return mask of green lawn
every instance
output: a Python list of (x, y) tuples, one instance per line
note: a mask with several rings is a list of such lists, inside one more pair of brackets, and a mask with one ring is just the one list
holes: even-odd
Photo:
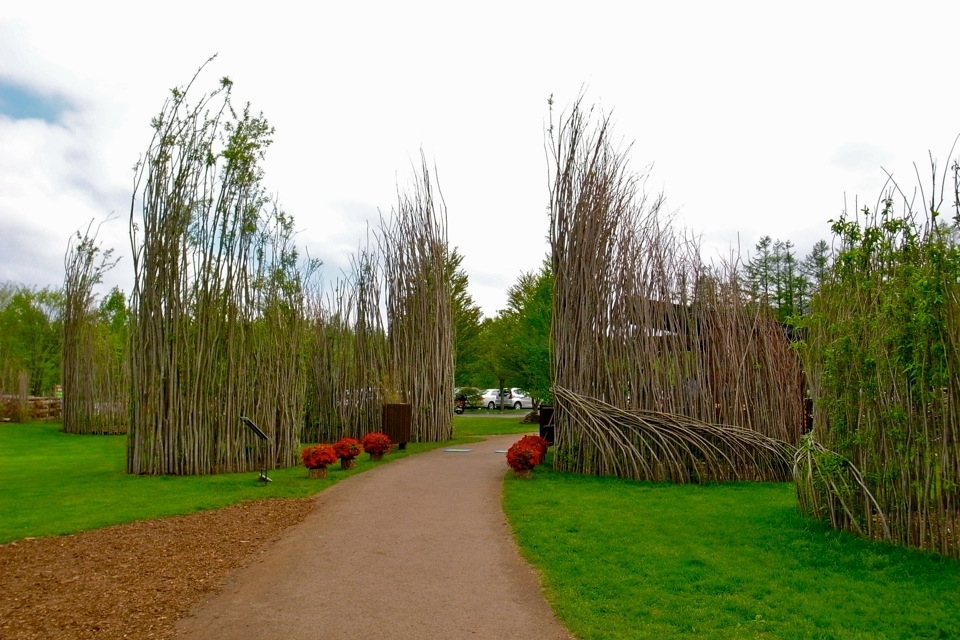
[(800, 517), (793, 484), (664, 485), (560, 473), (538, 466), (533, 480), (506, 479), (504, 505), (524, 555), (544, 573), (546, 593), (569, 630), (582, 639), (647, 638), (718, 638), (833, 639), (960, 638), (960, 561), (858, 539)]
[(454, 434), (458, 437), (489, 435), (536, 433), (540, 429), (538, 424), (525, 424), (520, 422), (529, 412), (525, 410), (504, 410), (504, 411), (480, 409), (468, 411), (464, 414), (454, 417)]
[(0, 543), (22, 538), (70, 533), (144, 519), (183, 514), (226, 506), (246, 500), (274, 497), (304, 497), (314, 494), (343, 479), (394, 459), (438, 447), (473, 440), (461, 438), (445, 443), (408, 443), (406, 451), (392, 451), (382, 462), (372, 463), (365, 454), (360, 456), (356, 469), (345, 471), (331, 465), (327, 480), (310, 480), (303, 466), (269, 471), (270, 483), (257, 482), (258, 472), (196, 476), (130, 476), (125, 471), (126, 436), (99, 436), (64, 434), (57, 423), (0, 424)]

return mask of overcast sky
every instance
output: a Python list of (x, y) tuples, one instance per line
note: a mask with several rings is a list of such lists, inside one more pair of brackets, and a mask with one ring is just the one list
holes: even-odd
[(579, 95), (612, 115), (615, 135), (633, 144), (630, 163), (637, 171), (653, 163), (646, 190), (663, 193), (679, 225), (701, 236), (709, 258), (751, 249), (762, 235), (793, 241), (802, 257), (819, 238), (829, 239), (828, 220), (859, 203), (875, 205), (889, 170), (908, 192), (916, 187), (915, 162), (928, 188), (930, 152), (944, 168), (960, 128), (960, 70), (957, 40), (960, 2), (489, 2), (198, 3), (56, 2), (7, 3), (0, 15), (0, 280), (36, 286), (60, 286), (68, 238), (91, 221), (117, 217), (103, 226), (99, 240), (122, 256), (107, 282), (128, 289), (132, 279), (127, 228), (133, 185), (132, 167), (150, 142), (150, 118), (158, 113), (171, 87), (185, 84), (207, 57), (218, 55), (198, 79), (198, 89), (211, 90), (222, 75), (233, 79), (235, 99), (263, 112), (277, 131), (266, 162), (266, 185), (297, 223), (301, 245), (325, 263), (324, 278), (336, 278), (372, 223), (395, 204), (397, 188), (409, 185), (421, 148), (436, 172), (449, 211), (449, 242), (464, 254), (471, 294), (489, 316), (505, 305), (507, 289), (522, 272), (538, 269), (546, 253), (548, 181), (544, 139), (550, 94), (561, 110)]

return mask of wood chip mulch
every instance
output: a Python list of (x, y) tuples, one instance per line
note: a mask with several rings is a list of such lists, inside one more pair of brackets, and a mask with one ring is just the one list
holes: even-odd
[(287, 528), (302, 521), (315, 506), (315, 498), (262, 500), (195, 514), (131, 523), (72, 535), (25, 539), (0, 545), (0, 639), (70, 638), (108, 640), (126, 638), (172, 639), (175, 623), (208, 595), (219, 590), (227, 573), (249, 563)]

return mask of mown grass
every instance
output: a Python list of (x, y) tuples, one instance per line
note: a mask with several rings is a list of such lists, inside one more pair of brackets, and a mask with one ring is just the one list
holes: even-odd
[(258, 472), (194, 476), (132, 476), (125, 472), (126, 436), (92, 436), (61, 433), (58, 423), (0, 424), (0, 543), (22, 538), (70, 533), (140, 520), (188, 513), (227, 506), (243, 501), (267, 498), (293, 498), (310, 496), (345, 478), (399, 458), (438, 447), (476, 440), (463, 437), (444, 443), (409, 443), (405, 451), (393, 451), (381, 462), (371, 462), (365, 454), (358, 457), (356, 469), (344, 471), (332, 464), (326, 479), (309, 479), (303, 466), (268, 471), (271, 483), (257, 482)]
[(546, 592), (563, 622), (578, 637), (586, 640), (632, 638), (695, 638), (714, 639), (745, 638), (805, 639), (960, 638), (960, 562), (944, 557), (867, 541), (833, 530), (799, 516), (793, 484), (745, 483), (703, 486), (674, 486), (560, 473), (538, 466), (533, 481), (507, 478), (503, 503), (524, 555), (543, 572)]
[(487, 435), (520, 434), (538, 432), (539, 424), (522, 423), (521, 421), (529, 412), (525, 410), (504, 410), (504, 411), (480, 409), (462, 414), (454, 417), (454, 436), (459, 437), (467, 437)]

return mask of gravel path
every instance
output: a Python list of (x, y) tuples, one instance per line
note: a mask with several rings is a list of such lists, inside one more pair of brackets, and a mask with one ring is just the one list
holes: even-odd
[(399, 460), (340, 482), (318, 496), (315, 509), (299, 524), (292, 527), (247, 566), (230, 575), (223, 590), (205, 600), (176, 625), (176, 637), (186, 639), (308, 639), (325, 637), (430, 639), (535, 637), (543, 639), (571, 639), (543, 598), (536, 573), (520, 557), (501, 508), (502, 478), (507, 469), (502, 452), (519, 436), (494, 436), (483, 442), (461, 446), (468, 451), (437, 450)]

